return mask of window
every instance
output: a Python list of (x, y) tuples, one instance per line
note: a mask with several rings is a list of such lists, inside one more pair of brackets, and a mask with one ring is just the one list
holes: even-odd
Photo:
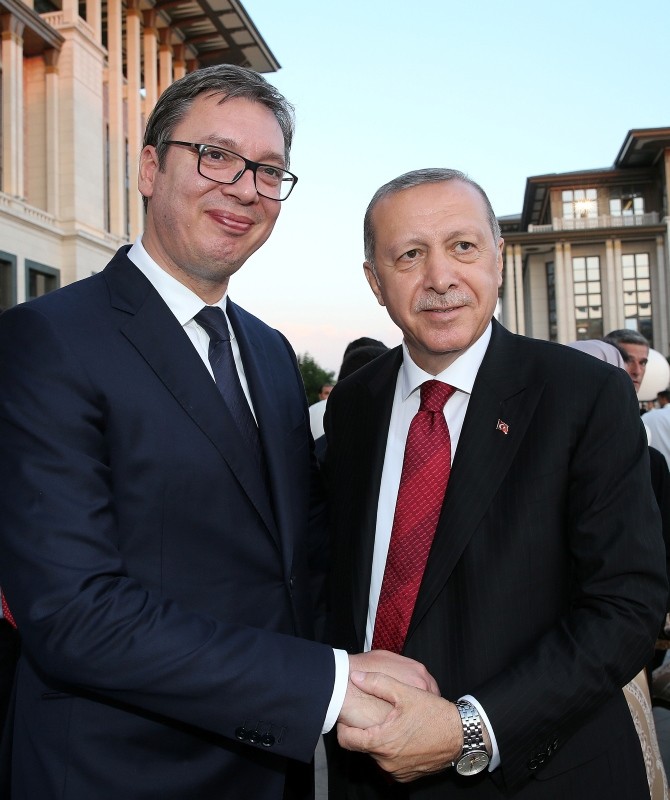
[(613, 216), (622, 216), (627, 217), (640, 215), (644, 214), (644, 199), (641, 193), (633, 189), (625, 189), (621, 190), (613, 190), (610, 197), (610, 214)]
[(572, 259), (575, 315), (578, 340), (594, 339), (603, 337), (602, 300), (599, 256), (589, 256), (587, 257), (576, 257)]
[(627, 328), (632, 328), (639, 331), (652, 343), (653, 339), (650, 266), (648, 253), (622, 255), (622, 270), (624, 301), (624, 314)]
[(548, 307), (549, 329), (549, 341), (557, 341), (558, 337), (556, 301), (555, 272), (555, 263), (551, 261), (545, 263), (546, 274)]
[(8, 253), (0, 252), (0, 311), (5, 310), (16, 303), (16, 267), (17, 261), (16, 257)]
[(614, 217), (635, 217), (644, 213), (644, 198), (641, 192), (634, 188), (627, 188), (623, 189), (613, 189), (610, 193), (610, 214)]
[(38, 263), (26, 260), (26, 300), (34, 299), (58, 288), (60, 283), (60, 276), (58, 270), (52, 268)]
[(598, 213), (597, 196), (597, 191), (594, 187), (590, 189), (563, 190), (562, 195), (563, 219), (590, 219), (597, 218)]

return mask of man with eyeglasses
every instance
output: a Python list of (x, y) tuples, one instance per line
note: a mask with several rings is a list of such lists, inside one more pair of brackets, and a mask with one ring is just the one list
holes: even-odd
[(139, 165), (139, 185), (147, 210), (145, 234), (130, 247), (123, 247), (102, 273), (4, 313), (0, 319), (0, 581), (24, 643), (17, 674), (10, 797), (34, 800), (192, 800), (309, 798), (314, 794), (309, 765), (320, 734), (340, 719), (362, 726), (384, 717), (388, 704), (359, 692), (348, 680), (350, 669), (384, 671), (424, 689), (437, 689), (427, 672), (413, 661), (382, 653), (351, 656), (312, 641), (311, 583), (322, 564), (322, 519), (304, 390), (293, 352), (284, 337), (236, 305), (227, 296), (229, 279), (268, 238), (298, 178), (287, 170), (293, 128), (292, 107), (264, 78), (246, 69), (225, 65), (195, 71), (166, 89), (149, 119)]

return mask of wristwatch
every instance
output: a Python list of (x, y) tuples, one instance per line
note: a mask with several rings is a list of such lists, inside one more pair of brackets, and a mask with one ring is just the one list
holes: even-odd
[(459, 700), (454, 703), (461, 717), (463, 728), (463, 748), (461, 754), (452, 764), (458, 773), (465, 776), (478, 774), (489, 765), (490, 759), (485, 747), (483, 735), (481, 718), (475, 706), (465, 700)]

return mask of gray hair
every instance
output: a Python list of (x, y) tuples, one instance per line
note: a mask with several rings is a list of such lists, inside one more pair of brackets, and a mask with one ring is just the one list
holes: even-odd
[(269, 109), (275, 117), (283, 133), (286, 167), (289, 167), (290, 151), (294, 133), (294, 108), (279, 91), (257, 72), (243, 67), (229, 64), (219, 64), (196, 70), (171, 84), (160, 96), (148, 119), (142, 147), (155, 146), (159, 168), (163, 169), (169, 141), (175, 128), (188, 112), (195, 98), (202, 94), (214, 95), (221, 94), (221, 103), (231, 98), (241, 97), (260, 103)]
[(650, 343), (642, 334), (635, 330), (627, 329), (617, 329), (607, 334), (603, 339), (603, 341), (616, 346), (620, 344), (627, 344), (642, 345), (650, 348)]
[(484, 202), (491, 231), (496, 242), (500, 237), (500, 227), (488, 197), (480, 185), (458, 170), (442, 168), (428, 168), (408, 172), (388, 182), (378, 189), (372, 198), (367, 208), (364, 219), (364, 252), (365, 258), (374, 268), (375, 234), (372, 219), (372, 213), (377, 204), (386, 197), (404, 190), (425, 184), (445, 182), (456, 180), (473, 187), (480, 195)]

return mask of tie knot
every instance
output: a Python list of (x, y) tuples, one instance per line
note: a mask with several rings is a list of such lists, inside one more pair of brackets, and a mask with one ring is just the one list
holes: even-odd
[(230, 333), (225, 314), (221, 308), (217, 306), (205, 306), (194, 318), (205, 330), (210, 338), (212, 344), (219, 341), (230, 340)]
[(455, 387), (436, 380), (430, 380), (422, 383), (420, 388), (421, 396), (419, 411), (429, 411), (434, 413), (441, 412), (448, 400), (455, 391)]

